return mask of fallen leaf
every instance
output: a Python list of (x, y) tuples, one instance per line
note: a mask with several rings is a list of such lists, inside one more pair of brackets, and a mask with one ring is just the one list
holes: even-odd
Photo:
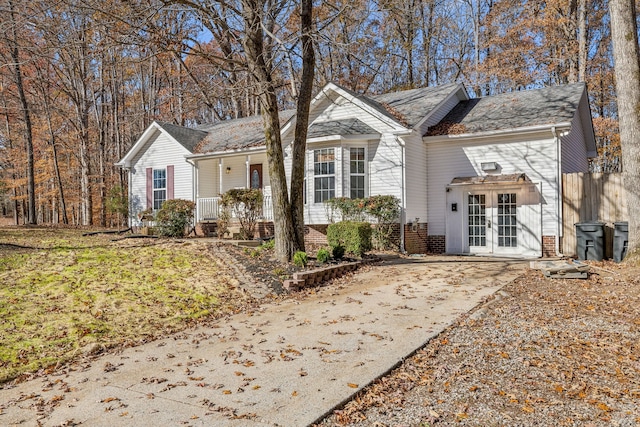
[(358, 388), (358, 384), (352, 383), (351, 383), (346, 384), (351, 388)]
[(296, 396), (298, 395), (297, 391), (293, 391), (291, 395), (295, 397)]
[(224, 389), (223, 394), (227, 395), (232, 394), (231, 390), (225, 390)]

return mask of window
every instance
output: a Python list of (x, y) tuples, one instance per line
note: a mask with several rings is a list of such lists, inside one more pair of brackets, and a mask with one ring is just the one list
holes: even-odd
[(350, 148), (350, 199), (365, 198), (365, 148)]
[(329, 148), (323, 149), (314, 150), (314, 203), (320, 203), (330, 199), (335, 198), (335, 153), (333, 148)]
[(153, 169), (153, 209), (158, 210), (161, 208), (162, 204), (167, 198), (167, 188), (166, 169)]

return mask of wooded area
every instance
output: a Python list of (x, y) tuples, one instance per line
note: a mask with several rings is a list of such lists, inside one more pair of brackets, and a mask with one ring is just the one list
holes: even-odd
[[(205, 6), (186, 0), (107, 1), (85, 0), (40, 1), (0, 0), (0, 214), (14, 216), (16, 223), (58, 223), (80, 225), (117, 225), (126, 206), (125, 176), (113, 166), (154, 119), (189, 126), (259, 113), (265, 82), (258, 82), (247, 58), (248, 11), (262, 7), (260, 36), (272, 94), (279, 108), (294, 108), (303, 93), (303, 24), (298, 2), (270, 0), (254, 1), (214, 1)], [(595, 172), (619, 171), (621, 165), (608, 8), (606, 0), (550, 0), (546, 2), (503, 0), (459, 0), (442, 2), (433, 0), (357, 0), (346, 2), (336, 1), (314, 2), (312, 39), (315, 52), (314, 90), (331, 81), (357, 92), (373, 94), (394, 90), (456, 82), (464, 83), (472, 95), (479, 96), (541, 86), (587, 81), (601, 157), (591, 165)]]

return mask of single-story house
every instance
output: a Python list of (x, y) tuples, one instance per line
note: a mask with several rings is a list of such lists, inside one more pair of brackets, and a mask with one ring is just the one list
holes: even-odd
[[(334, 197), (364, 197), (381, 194), (397, 196), (401, 204), (400, 233), (402, 246), (409, 252), (491, 254), (513, 256), (537, 256), (557, 254), (562, 230), (562, 173), (588, 172), (588, 159), (597, 155), (586, 87), (583, 83), (508, 93), (481, 98), (470, 98), (463, 84), (450, 84), (369, 96), (359, 95), (330, 82), (312, 101), (307, 142), (305, 197), (305, 221), (311, 229), (322, 231), (329, 221), (324, 201)], [(197, 203), (197, 221), (203, 222), (217, 218), (219, 195), (232, 188), (261, 188), (265, 196), (264, 218), (270, 220), (270, 187), (261, 117), (249, 117), (202, 126), (195, 130), (154, 121), (117, 165), (129, 172), (130, 223), (138, 226), (138, 213), (147, 208), (157, 209), (164, 200), (174, 198), (190, 199)], [(291, 150), (295, 120), (293, 110), (280, 113), (286, 170), (290, 172)]]

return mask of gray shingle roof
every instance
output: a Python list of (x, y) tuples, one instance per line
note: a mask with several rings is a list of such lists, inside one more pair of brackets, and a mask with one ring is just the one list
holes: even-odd
[(157, 122), (159, 126), (173, 137), (177, 141), (188, 150), (193, 153), (197, 144), (207, 136), (207, 132), (200, 130), (188, 128), (168, 123)]
[(506, 130), (510, 129), (542, 125), (551, 125), (571, 121), (576, 111), (585, 88), (584, 82), (567, 85), (507, 93), (481, 98), (476, 98), (461, 102), (438, 123), (428, 131), (426, 135), (438, 135)]
[[(213, 124), (200, 126), (198, 129), (205, 132), (207, 135), (195, 149), (194, 152), (201, 153), (217, 152), (228, 150), (234, 150), (264, 145), (265, 141), (262, 115), (249, 117), (219, 122)], [(280, 122), (283, 124), (295, 114), (295, 110), (279, 111)]]
[(451, 93), (458, 85), (455, 83), (445, 84), (445, 85), (400, 91), (372, 96), (369, 97), (377, 103), (382, 106), (387, 113), (395, 117), (394, 111), (399, 113), (406, 125), (410, 128), (414, 127)]
[(455, 83), (445, 84), (445, 85), (392, 92), (378, 95), (361, 95), (343, 87), (338, 86), (346, 92), (357, 98), (382, 114), (392, 119), (409, 128), (413, 128), (430, 112), (452, 92), (458, 85)]
[(313, 138), (334, 135), (358, 135), (377, 134), (377, 132), (373, 129), (358, 119), (354, 118), (337, 121), (316, 122), (311, 125), (308, 131), (307, 138)]

